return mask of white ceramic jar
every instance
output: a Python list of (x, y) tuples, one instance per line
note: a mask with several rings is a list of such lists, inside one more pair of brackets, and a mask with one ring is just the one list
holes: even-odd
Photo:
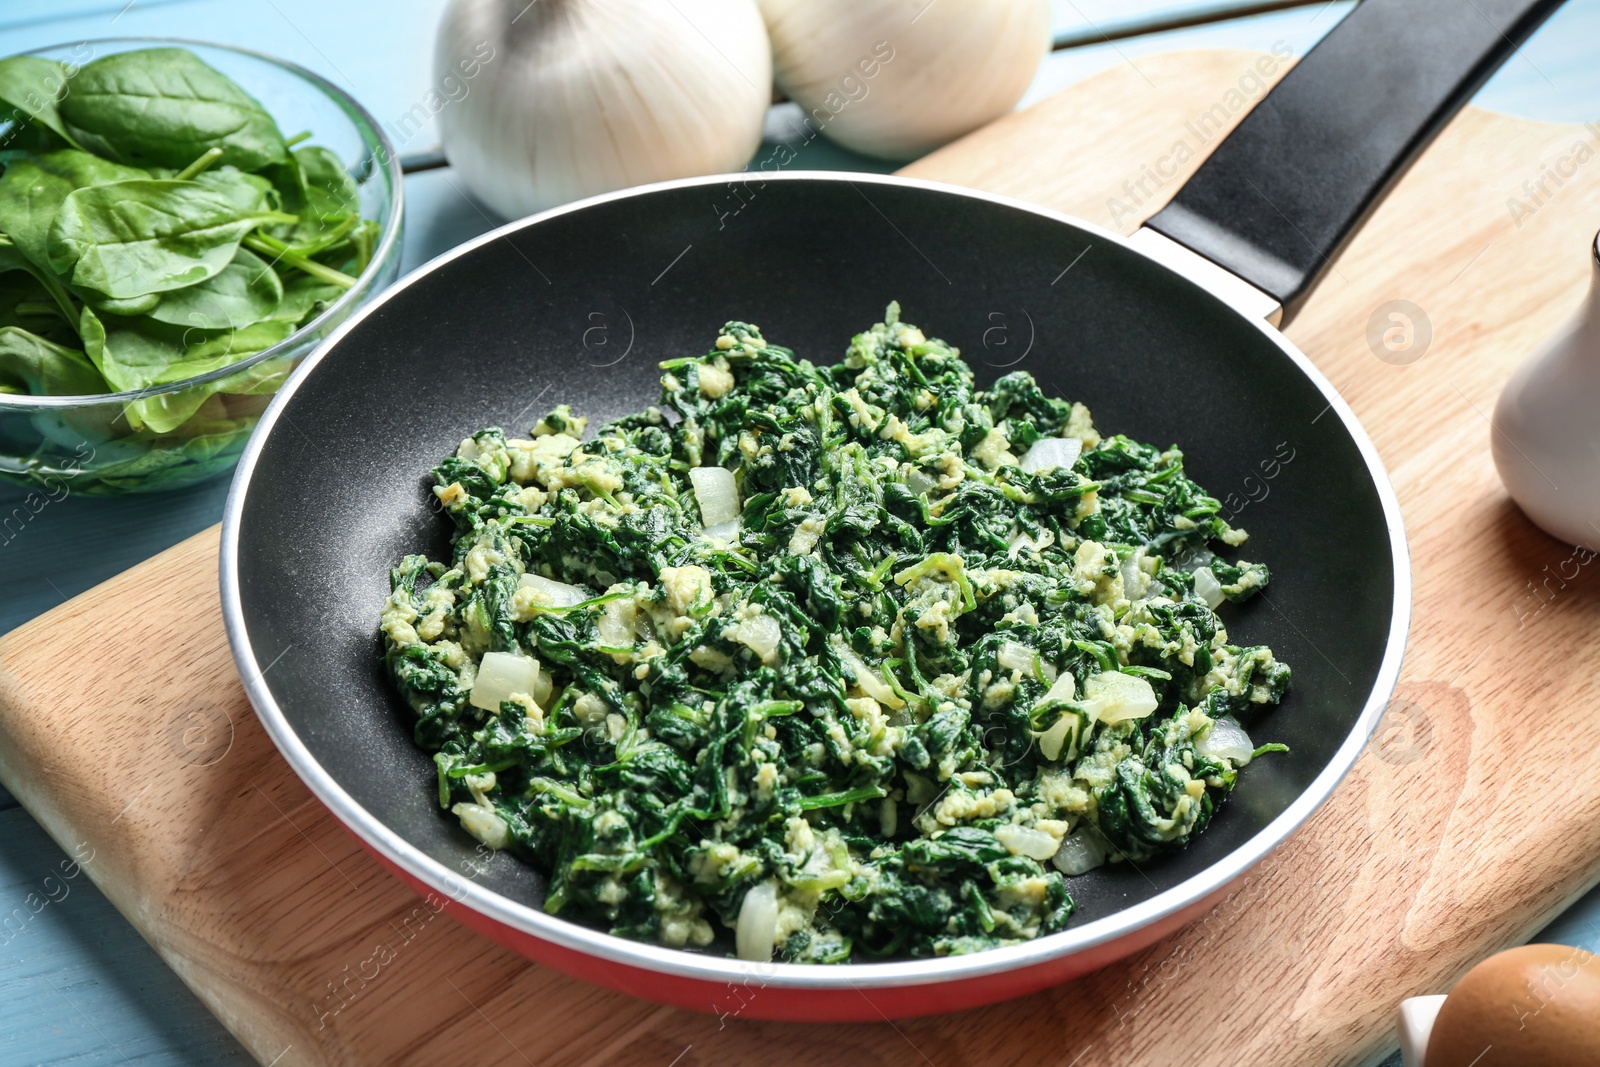
[(1566, 323), (1514, 372), (1501, 394), (1493, 416), (1492, 452), (1499, 474), (1511, 496), (1534, 523), (1564, 542), (1600, 551), (1600, 240), (1598, 236), (1591, 252), (1591, 286), (1584, 303)]

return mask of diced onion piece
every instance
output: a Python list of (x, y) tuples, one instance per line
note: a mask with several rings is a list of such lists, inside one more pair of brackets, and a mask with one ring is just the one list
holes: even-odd
[(1251, 759), (1255, 746), (1241, 724), (1231, 716), (1223, 716), (1214, 722), (1208, 734), (1195, 743), (1196, 753), (1211, 759), (1227, 759), (1236, 767), (1244, 766)]
[(1007, 824), (995, 830), (995, 837), (1008, 852), (1041, 861), (1050, 860), (1057, 852), (1061, 844), (1058, 839), (1040, 830)]
[(905, 476), (904, 484), (918, 495), (923, 495), (938, 485), (937, 480), (919, 469), (914, 468)]
[(766, 662), (771, 660), (780, 644), (782, 635), (780, 624), (773, 616), (762, 614), (743, 620), (735, 627), (729, 636), (748, 647)]
[(1013, 556), (1022, 551), (1041, 551), (1055, 542), (1054, 534), (1047, 529), (1038, 531), (1037, 540), (1031, 535), (1020, 530), (1012, 534), (1008, 542), (1008, 553)]
[(855, 677), (855, 684), (865, 693), (891, 709), (899, 709), (904, 707), (905, 703), (884, 680), (880, 675), (874, 672), (848, 647), (840, 648), (840, 657)]
[(596, 625), (600, 644), (608, 648), (631, 648), (635, 642), (635, 625), (637, 610), (635, 602), (627, 597), (607, 602), (596, 621)]
[(1107, 856), (1105, 844), (1097, 829), (1086, 823), (1063, 839), (1059, 849), (1052, 857), (1052, 864), (1066, 876), (1078, 876), (1104, 864)]
[(499, 652), (487, 652), (479, 664), (469, 700), (473, 706), (498, 714), (502, 703), (516, 694), (525, 695), (538, 702), (534, 692), (539, 688), (540, 668), (537, 660), (513, 653)]
[(770, 961), (774, 949), (779, 909), (776, 884), (770, 880), (759, 884), (747, 891), (742, 901), (736, 924), (736, 952), (740, 959), (751, 961)]
[(733, 472), (723, 467), (711, 466), (690, 468), (689, 474), (700, 509), (703, 527), (714, 527), (738, 519), (741, 510)]
[(1131, 555), (1122, 561), (1120, 568), (1126, 597), (1130, 600), (1140, 599), (1144, 594), (1147, 582), (1144, 574), (1135, 555)]
[(1076, 730), (1080, 723), (1079, 717), (1071, 714), (1064, 714), (1047, 730), (1038, 736), (1040, 752), (1048, 760), (1054, 761), (1060, 759), (1066, 745), (1068, 732), (1074, 733), (1073, 743), (1076, 747)]
[(1052, 701), (1072, 701), (1075, 696), (1075, 677), (1068, 671), (1062, 674), (1054, 680), (1050, 688), (1039, 701), (1040, 704)]
[(997, 653), (996, 660), (999, 666), (1008, 670), (1020, 670), (1028, 672), (1033, 671), (1035, 654), (1031, 648), (1016, 642), (1006, 641), (1001, 644)]
[(498, 850), (503, 849), (510, 843), (509, 827), (490, 805), (473, 803), (458, 803), (450, 809), (458, 818), (463, 828), (474, 837), (490, 848)]
[(596, 594), (582, 587), (553, 580), (531, 572), (523, 573), (519, 583), (519, 588), (529, 588), (534, 590), (553, 607), (571, 607), (593, 598)]
[[(1041, 753), (1047, 760), (1055, 761), (1061, 758), (1069, 732), (1072, 733), (1073, 747), (1076, 748), (1081, 721), (1076, 714), (1063, 714), (1044, 732), (1036, 735)], [(1075, 695), (1075, 677), (1068, 671), (1055, 678), (1050, 688), (1035, 704), (1036, 708), (1054, 701), (1071, 702)]]
[(1099, 722), (1110, 724), (1126, 720), (1144, 718), (1157, 709), (1158, 701), (1150, 684), (1146, 679), (1116, 671), (1107, 671), (1089, 678), (1085, 684), (1083, 705)]
[(1211, 610), (1215, 610), (1225, 599), (1220, 583), (1213, 572), (1209, 567), (1201, 567), (1193, 572), (1195, 594), (1203, 599)]
[(732, 542), (738, 540), (740, 529), (740, 519), (736, 518), (726, 522), (711, 526), (704, 527), (700, 532), (703, 537), (716, 539), (726, 542)]
[(1022, 457), (1020, 465), (1024, 473), (1032, 474), (1042, 470), (1060, 467), (1071, 467), (1076, 461), (1082, 451), (1082, 441), (1074, 436), (1064, 438), (1043, 438), (1035, 442)]
[(469, 773), (464, 775), (463, 783), (479, 805), (490, 805), (487, 794), (496, 788), (497, 780), (495, 772), (491, 771), (475, 774)]

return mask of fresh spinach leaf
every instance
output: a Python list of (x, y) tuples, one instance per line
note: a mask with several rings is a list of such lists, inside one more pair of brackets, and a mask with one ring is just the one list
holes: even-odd
[(163, 293), (150, 293), (123, 299), (110, 298), (91, 289), (79, 288), (74, 292), (99, 314), (130, 317), (148, 314), (160, 303)]
[(318, 145), (295, 150), (288, 165), (274, 170), (275, 185), (283, 210), (299, 217), (294, 224), (275, 228), (271, 234), (301, 254), (312, 255), (347, 242), (360, 222), (359, 192), (346, 167), (336, 154)]
[(346, 292), (343, 287), (303, 273), (295, 273), (283, 281), (283, 300), (270, 317), (278, 320), (304, 324), (319, 314)]
[(221, 166), (198, 173), (190, 180), (204, 187), (212, 189), (240, 202), (257, 202), (253, 197), (259, 197), (259, 203), (275, 210), (282, 205), (272, 181), (262, 176), (245, 172), (230, 166)]
[(9, 162), (0, 178), (0, 228), (29, 261), (43, 270), (51, 271), (47, 242), (50, 227), (67, 196), (79, 189), (99, 184), (146, 177), (142, 171), (106, 161), (77, 149), (63, 149)]
[[(187, 424), (186, 431), (201, 436), (219, 433), (248, 432), (253, 422), (241, 421), (242, 416), (231, 414), (230, 409), (248, 405), (251, 420), (264, 410), (264, 401), (247, 401), (240, 403), (240, 399), (271, 394), (281, 387), (292, 367), (290, 360), (275, 359), (241, 370), (238, 374), (171, 393), (160, 393), (128, 404), (128, 417), (131, 423), (153, 433), (167, 433)], [(256, 331), (235, 336), (234, 361), (240, 361), (260, 350), (240, 351), (245, 344), (266, 344), (275, 333)], [(211, 422), (225, 423), (220, 428)]]
[(21, 55), (0, 60), (0, 101), (14, 108), (18, 115), (46, 128), (70, 143), (74, 143), (60, 116), (58, 105), (67, 93), (73, 73), (72, 69), (57, 61), (31, 56)]
[(221, 272), (202, 282), (161, 294), (158, 303), (147, 314), (157, 322), (206, 329), (237, 329), (273, 317), (284, 298), (284, 285), (271, 265), (247, 249), (238, 248), (232, 260)]
[(106, 392), (106, 384), (84, 353), (52, 342), (18, 326), (0, 326), (0, 392), (17, 392), (38, 395), (82, 395)]
[(135, 319), (129, 320), (103, 320), (86, 308), (79, 326), (89, 358), (116, 390), (131, 390), (172, 383), (224, 367), (281, 342), (293, 332), (294, 324), (278, 322), (259, 322), (239, 329), (210, 330)]
[(68, 130), (82, 145), (107, 158), (136, 165), (182, 168), (213, 147), (223, 148), (222, 162), (251, 172), (286, 160), (288, 153), (281, 133), (271, 116), (241, 88), (186, 49), (162, 48), (115, 53), (85, 64), (58, 108)]
[(77, 190), (68, 195), (51, 225), (47, 245), (51, 267), (74, 282), (117, 299), (178, 289), (201, 282), (221, 272), (233, 259), (242, 238), (258, 225), (283, 218), (265, 208), (261, 191), (250, 183), (239, 181), (223, 186), (187, 181), (146, 179), (118, 182)]
[(360, 215), (359, 192), (343, 162), (329, 149), (317, 145), (295, 150), (294, 154), (305, 180), (306, 200), (303, 223), (316, 225), (320, 231), (318, 236)]

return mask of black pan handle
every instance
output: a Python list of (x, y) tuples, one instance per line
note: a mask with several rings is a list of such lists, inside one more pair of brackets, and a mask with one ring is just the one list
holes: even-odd
[(1439, 131), (1495, 71), (1560, 5), (1562, 0), (1363, 0), (1256, 106), (1147, 226), (1222, 266), (1278, 300), (1287, 320), (1342, 246)]

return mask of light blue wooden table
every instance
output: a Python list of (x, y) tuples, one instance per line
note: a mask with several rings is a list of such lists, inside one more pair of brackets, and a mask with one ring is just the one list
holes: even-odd
[[(247, 1063), (248, 1056), (92, 886), (80, 878), (36, 915), (23, 904), (65, 856), (13, 799), (0, 790), (0, 1005), (0, 1067), (40, 1064), (85, 1066)], [(113, 36), (175, 36), (239, 44), (285, 57), (317, 71), (353, 93), (382, 121), (403, 115), (429, 90), (432, 38), (445, 0), (5, 0), (0, 5), (0, 55), (62, 42)], [(219, 520), (228, 485), (225, 478), (186, 492), (116, 500), (67, 499), (35, 517), (22, 535), (0, 547), (0, 634)], [(1322, 0), (1241, 18), (1235, 13), (1264, 6), (1239, 0), (1055, 0), (1058, 49), (1046, 62), (1024, 104), (1099, 71), (1159, 51), (1199, 47), (1269, 48), (1281, 40), (1301, 55), (1351, 8), (1351, 0)], [(1592, 43), (1600, 39), (1600, 0), (1572, 0), (1479, 95), (1479, 105), (1547, 121), (1600, 121), (1600, 73)], [(406, 180), (408, 222), (402, 269), (409, 270), (493, 224), (485, 212), (462, 196), (446, 168), (413, 173)], [(1600, 891), (1595, 891), (1539, 936), (1600, 951)], [(887, 169), (818, 141), (805, 148), (799, 167)], [(437, 129), (429, 123), (397, 146), (403, 155), (422, 160), (437, 151)], [(0, 486), (0, 515), (9, 512), (21, 495)]]

